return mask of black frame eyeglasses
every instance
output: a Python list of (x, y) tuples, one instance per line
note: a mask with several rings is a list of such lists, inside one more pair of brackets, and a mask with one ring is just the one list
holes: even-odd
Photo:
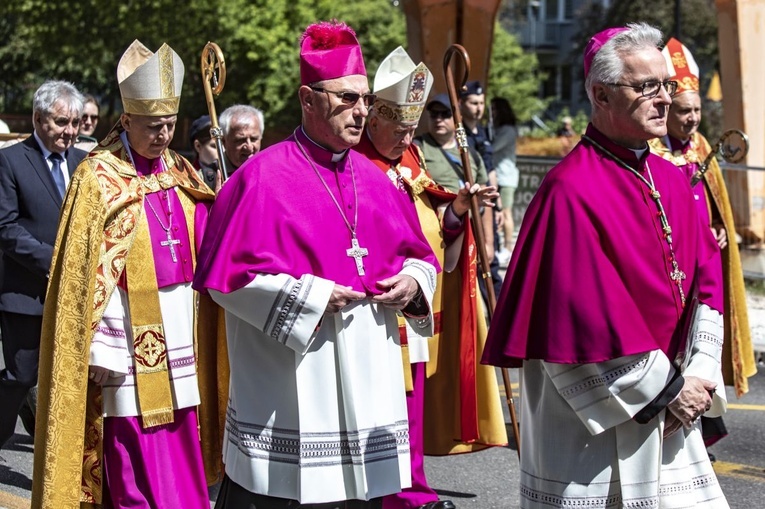
[(354, 105), (361, 99), (363, 99), (364, 105), (368, 107), (372, 106), (376, 99), (376, 95), (371, 93), (362, 94), (354, 92), (340, 91), (334, 91), (328, 90), (322, 87), (309, 86), (313, 91), (326, 93), (329, 95), (333, 95), (340, 99), (343, 104)]
[(635, 85), (616, 83), (608, 83), (608, 85), (622, 87), (631, 88), (635, 90), (640, 90), (643, 97), (652, 98), (659, 94), (661, 87), (665, 89), (670, 97), (674, 96), (678, 87), (678, 82), (674, 80), (666, 80), (664, 81), (647, 81), (641, 84)]

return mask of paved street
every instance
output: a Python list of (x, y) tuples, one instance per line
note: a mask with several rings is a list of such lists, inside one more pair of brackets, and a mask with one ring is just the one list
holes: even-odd
[[(729, 411), (725, 419), (731, 435), (710, 449), (718, 457), (715, 467), (732, 509), (747, 509), (765, 507), (765, 421), (765, 366), (761, 366), (759, 374), (751, 380), (751, 392), (739, 401), (729, 390)], [(518, 462), (515, 450), (508, 448), (497, 448), (478, 453), (451, 457), (432, 457), (426, 459), (426, 467), (431, 485), (445, 498), (451, 498), (459, 508), (490, 509), (507, 509), (519, 507), (518, 486)], [(0, 451), (0, 508), (13, 509), (27, 509), (29, 505), (32, 471), (32, 442), (19, 423), (14, 437), (6, 449)], [(516, 371), (511, 376), (516, 380)]]

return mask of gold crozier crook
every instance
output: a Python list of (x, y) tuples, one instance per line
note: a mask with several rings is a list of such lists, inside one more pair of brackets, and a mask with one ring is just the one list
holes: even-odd
[[(747, 156), (749, 149), (749, 141), (748, 137), (743, 131), (736, 129), (730, 129), (725, 131), (698, 169), (691, 178), (691, 187), (695, 186), (703, 177), (707, 170), (712, 160), (718, 153), (722, 156), (724, 160), (730, 163), (737, 163), (743, 160)], [(731, 143), (731, 139), (737, 140), (737, 143)]]
[(223, 54), (219, 46), (213, 42), (208, 42), (204, 48), (201, 57), (201, 70), (206, 100), (211, 122), (210, 134), (215, 140), (217, 150), (219, 167), (222, 173), (223, 180), (228, 179), (228, 174), (222, 141), (223, 135), (218, 122), (213, 96), (218, 96), (224, 88), (226, 76), (226, 68)]

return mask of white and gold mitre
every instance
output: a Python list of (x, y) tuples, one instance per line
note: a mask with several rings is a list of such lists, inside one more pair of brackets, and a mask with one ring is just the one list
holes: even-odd
[(120, 59), (117, 70), (118, 81), (125, 113), (152, 116), (165, 116), (177, 114), (178, 112), (184, 74), (184, 66), (181, 59), (167, 44), (163, 44), (157, 52), (153, 53), (136, 39), (128, 48)]
[(400, 45), (382, 61), (375, 75), (373, 92), (377, 97), (374, 108), (378, 116), (404, 124), (418, 124), (433, 82), (433, 76), (424, 63), (415, 64), (404, 49)]

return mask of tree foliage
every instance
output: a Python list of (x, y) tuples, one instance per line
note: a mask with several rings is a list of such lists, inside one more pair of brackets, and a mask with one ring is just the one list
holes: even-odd
[[(121, 109), (116, 69), (120, 56), (135, 38), (154, 51), (165, 41), (181, 56), (186, 68), (180, 115), (193, 118), (206, 112), (200, 69), (201, 50), (208, 41), (216, 41), (224, 52), (228, 78), (221, 96), (216, 99), (217, 112), (234, 103), (251, 104), (263, 110), (266, 118), (267, 135), (279, 136), (292, 130), (300, 121), (300, 112), (296, 94), (299, 82), (299, 37), (307, 25), (319, 19), (340, 19), (354, 27), (362, 46), (371, 83), (376, 69), (382, 59), (398, 45), (406, 46), (406, 28), (403, 12), (389, 0), (356, 0), (352, 2), (338, 2), (334, 0), (190, 0), (180, 3), (175, 0), (78, 0), (74, 2), (50, 2), (46, 0), (14, 0), (0, 5), (0, 111), (7, 113), (24, 113), (30, 110), (32, 93), (47, 78), (70, 80), (82, 90), (101, 98), (106, 115)], [(491, 91), (511, 99), (521, 119), (538, 110), (536, 67), (536, 58), (523, 52), (515, 39), (503, 30), (497, 29), (492, 60)]]
[(510, 102), (519, 122), (524, 122), (545, 109), (547, 103), (538, 97), (540, 79), (538, 73), (538, 61), (536, 55), (524, 51), (515, 37), (497, 24), (495, 30), (489, 76), (489, 91), (492, 97), (504, 97)]
[(660, 29), (665, 36), (665, 40), (675, 36), (690, 49), (700, 67), (702, 78), (702, 89), (707, 86), (715, 69), (719, 66), (716, 10), (714, 0), (681, 0), (680, 5), (680, 35), (675, 34), (675, 2), (663, 0), (645, 0), (641, 2), (635, 2), (631, 0), (614, 0), (608, 9), (604, 9), (599, 2), (586, 3), (579, 12), (581, 29), (575, 39), (572, 51), (572, 57), (581, 59), (581, 55), (588, 40), (592, 35), (607, 27), (620, 26), (633, 22), (646, 22)]
[(300, 36), (307, 25), (319, 19), (339, 19), (354, 27), (362, 47), (370, 80), (380, 61), (398, 45), (407, 45), (403, 13), (387, 0), (368, 0), (341, 3), (329, 0), (306, 1), (274, 0), (235, 0), (225, 4), (222, 19), (228, 34), (226, 53), (230, 79), (221, 97), (221, 103), (247, 102), (263, 109), (267, 124), (279, 131), (291, 130), (300, 121), (300, 111), (296, 96), (299, 80), (299, 60), (298, 45)]
[[(12, 2), (5, 2), (0, 17), (8, 24), (8, 42), (0, 48), (0, 57), (5, 77), (12, 76), (6, 83), (3, 108), (7, 110), (29, 109), (29, 96), (43, 80), (51, 77), (72, 81), (82, 90), (103, 98), (107, 108), (116, 106), (119, 98), (118, 86), (116, 80), (116, 65), (121, 55), (134, 39), (138, 39), (154, 51), (165, 41), (181, 56), (187, 68), (183, 104), (193, 98), (187, 96), (194, 80), (199, 81), (199, 57), (204, 37), (215, 32), (216, 24), (214, 3), (200, 0), (187, 0), (185, 8), (179, 9), (179, 3), (172, 0), (81, 0), (74, 2), (49, 2), (45, 0), (19, 0)], [(16, 54), (16, 61), (8, 62), (5, 57)], [(193, 100), (201, 100), (198, 92)]]
[(628, 23), (641, 21), (646, 22), (660, 29), (665, 37), (665, 41), (673, 36), (677, 38), (689, 48), (700, 68), (700, 83), (704, 114), (702, 118), (701, 130), (714, 139), (719, 135), (721, 120), (721, 106), (704, 100), (704, 96), (714, 73), (719, 68), (718, 27), (714, 0), (681, 0), (680, 5), (680, 35), (676, 34), (675, 2), (663, 0), (646, 0), (642, 2), (636, 2), (629, 0), (615, 0), (607, 10), (598, 5), (585, 6), (581, 16), (581, 29), (575, 39), (572, 57), (580, 58), (584, 47), (591, 36), (604, 28), (612, 26), (623, 26)]

